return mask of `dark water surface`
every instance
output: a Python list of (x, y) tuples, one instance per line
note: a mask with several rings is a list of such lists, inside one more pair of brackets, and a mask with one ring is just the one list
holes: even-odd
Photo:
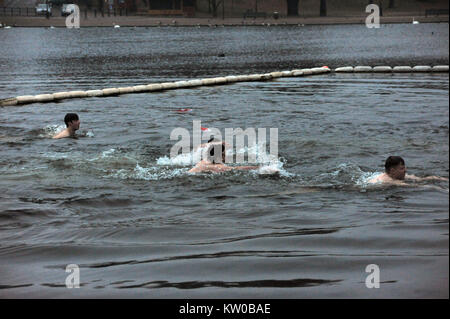
[[(369, 187), (364, 181), (383, 169), (384, 158), (393, 153), (405, 157), (410, 174), (449, 176), (449, 74), (332, 74), (300, 78), (283, 78), (277, 80), (114, 97), (81, 99), (0, 109), (0, 297), (214, 297), (308, 298), (315, 297), (385, 298), (448, 297), (449, 205), (448, 182), (427, 182), (404, 187)], [(348, 65), (425, 65), (448, 64), (448, 24), (425, 24), (417, 25), (387, 25), (378, 30), (357, 26), (186, 28), (94, 28), (74, 30), (37, 28), (0, 30), (0, 97), (73, 90), (135, 85), (163, 81), (261, 72), (327, 65), (333, 68)], [(279, 128), (279, 177), (250, 172), (192, 176), (186, 172), (192, 166), (186, 158), (169, 159), (170, 133), (176, 126), (192, 130), (192, 120), (201, 120), (204, 127), (229, 128)], [(66, 112), (77, 112), (81, 119), (81, 138), (54, 141), (49, 138), (60, 128)], [(65, 266), (77, 263), (81, 272), (81, 289), (67, 289)], [(366, 289), (366, 265), (378, 264), (381, 274), (381, 289)], [(181, 114), (174, 110), (191, 107), (192, 112)]]

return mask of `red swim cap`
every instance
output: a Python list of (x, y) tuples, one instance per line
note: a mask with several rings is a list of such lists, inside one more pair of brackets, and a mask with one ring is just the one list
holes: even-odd
[(179, 109), (175, 111), (177, 112), (184, 113), (185, 112), (189, 112), (193, 110), (188, 108), (182, 108), (184, 109)]

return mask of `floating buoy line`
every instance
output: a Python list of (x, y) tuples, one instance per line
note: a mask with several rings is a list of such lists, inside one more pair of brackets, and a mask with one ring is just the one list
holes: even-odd
[[(126, 87), (110, 88), (82, 91), (81, 90), (34, 95), (26, 95), (0, 100), (0, 106), (7, 106), (22, 105), (36, 103), (47, 103), (66, 99), (96, 97), (101, 97), (116, 96), (124, 94), (157, 92), (178, 89), (184, 89), (204, 86), (221, 85), (229, 84), (239, 82), (244, 82), (265, 81), (285, 77), (294, 77), (314, 75), (333, 72), (328, 66), (314, 68), (298, 69), (287, 71), (279, 71), (261, 74), (241, 75), (188, 80), (172, 82), (156, 83)], [(340, 67), (333, 70), (336, 73), (418, 73), (449, 72), (449, 65), (423, 66), (418, 66), (397, 66), (393, 67), (389, 66), (352, 66)]]

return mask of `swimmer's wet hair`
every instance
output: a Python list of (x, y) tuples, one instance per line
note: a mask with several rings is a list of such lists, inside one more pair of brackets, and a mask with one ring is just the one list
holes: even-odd
[[(209, 152), (210, 156), (213, 157), (215, 153), (214, 152), (215, 146), (217, 145), (211, 145)], [(225, 146), (222, 142), (222, 153), (225, 152)]]
[(67, 127), (68, 127), (68, 123), (70, 122), (79, 120), (79, 118), (77, 114), (75, 113), (67, 113), (65, 116), (64, 121)]
[(405, 162), (402, 157), (398, 156), (389, 156), (386, 160), (385, 164), (385, 168), (386, 172), (389, 172), (391, 168), (398, 166), (399, 164), (404, 165), (405, 165)]
[[(211, 145), (209, 149), (209, 150), (208, 154), (209, 152), (210, 159), (214, 164), (215, 162), (215, 154), (214, 149), (219, 145)], [(225, 144), (223, 143), (221, 144), (222, 148), (222, 153), (225, 153)]]
[(216, 139), (214, 138), (216, 137), (211, 137), (208, 141), (207, 143), (216, 142), (220, 142), (220, 140)]

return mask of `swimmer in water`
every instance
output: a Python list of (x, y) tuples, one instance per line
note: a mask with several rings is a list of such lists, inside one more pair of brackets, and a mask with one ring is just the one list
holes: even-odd
[(224, 172), (234, 170), (251, 170), (258, 169), (258, 166), (242, 166), (232, 167), (224, 164), (225, 160), (225, 143), (221, 143), (221, 149), (222, 149), (221, 156), (219, 154), (215, 155), (215, 149), (220, 147), (219, 145), (211, 145), (207, 151), (207, 159), (205, 159), (196, 164), (197, 165), (190, 170), (189, 169), (189, 173), (212, 172)]
[(422, 178), (417, 176), (413, 175), (406, 174), (406, 168), (404, 160), (398, 156), (389, 156), (385, 163), (385, 172), (369, 180), (368, 183), (403, 185), (409, 185), (403, 182), (406, 180), (417, 181), (417, 182), (434, 180), (443, 181), (448, 181), (448, 178), (445, 178), (437, 176), (430, 176)]
[(62, 131), (54, 136), (53, 135), (53, 139), (57, 139), (69, 137), (73, 137), (75, 136), (75, 132), (79, 129), (80, 125), (80, 121), (78, 115), (74, 113), (67, 113), (65, 116), (64, 121), (66, 125), (67, 128)]

